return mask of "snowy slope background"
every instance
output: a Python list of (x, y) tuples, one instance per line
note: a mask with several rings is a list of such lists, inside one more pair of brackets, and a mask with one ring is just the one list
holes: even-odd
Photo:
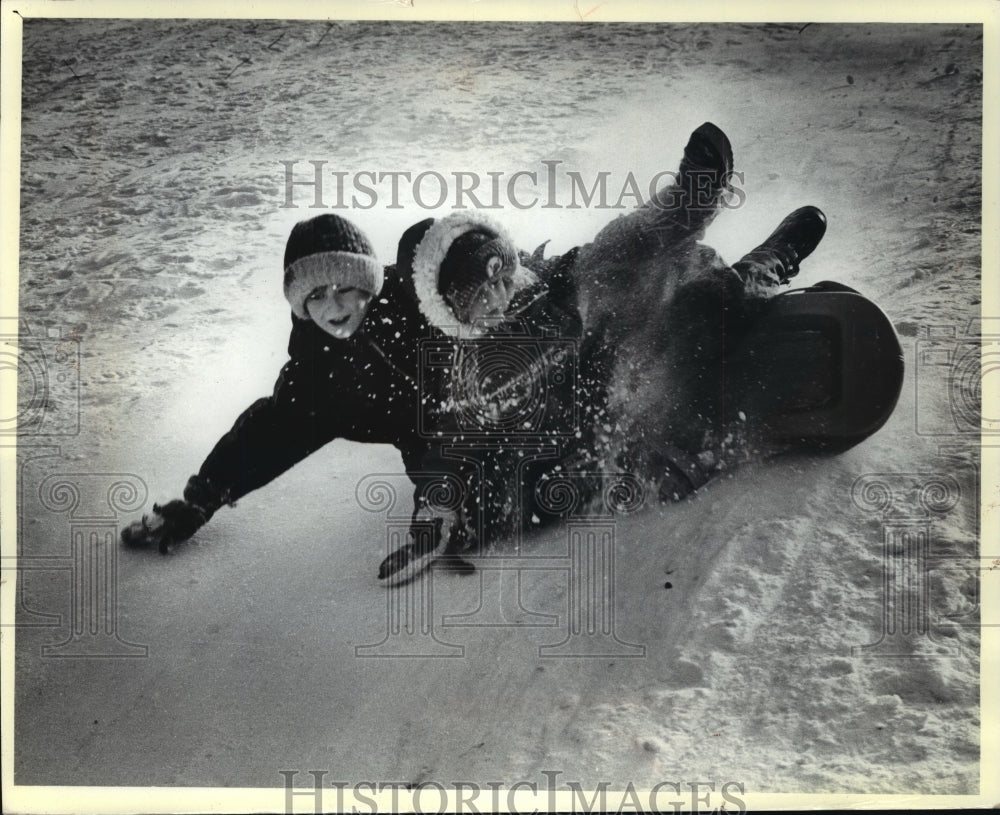
[[(980, 315), (982, 28), (974, 25), (576, 25), (27, 20), (24, 30), (19, 316), (33, 336), (79, 342), (80, 432), (23, 440), (19, 473), (20, 608), (16, 666), (15, 781), (26, 785), (281, 786), (281, 770), (327, 769), (331, 780), (544, 782), (543, 770), (587, 787), (680, 781), (739, 782), (747, 792), (976, 793), (979, 781), (979, 556), (979, 435), (954, 414), (977, 404), (979, 379), (967, 376), (949, 391), (950, 366), (921, 348), (964, 349)], [(290, 224), (313, 214), (309, 189), (295, 189), (296, 209), (285, 208), (284, 161), (297, 161), (297, 180), (309, 179), (309, 161), (327, 161), (327, 171), (540, 172), (553, 159), (591, 179), (600, 171), (643, 179), (676, 167), (689, 132), (708, 119), (731, 135), (746, 204), (720, 216), (705, 238), (731, 262), (758, 243), (793, 207), (813, 203), (829, 215), (828, 237), (803, 267), (802, 284), (833, 278), (860, 289), (886, 309), (906, 349), (907, 377), (898, 409), (881, 433), (836, 459), (789, 459), (742, 470), (676, 507), (650, 507), (615, 521), (614, 624), (622, 653), (601, 658), (556, 658), (543, 651), (564, 638), (571, 604), (565, 571), (493, 569), (468, 578), (434, 570), (431, 620), (442, 651), (460, 658), (362, 659), (355, 652), (386, 637), (387, 593), (374, 579), (386, 545), (385, 516), (359, 508), (355, 487), (369, 474), (402, 472), (394, 449), (335, 442), (268, 487), (225, 510), (173, 557), (121, 550), (117, 557), (117, 630), (121, 640), (149, 647), (146, 659), (56, 659), (41, 652), (71, 635), (71, 514), (43, 504), (45, 479), (60, 473), (87, 485), (130, 473), (148, 489), (142, 507), (117, 514), (119, 524), (174, 496), (243, 407), (269, 391), (284, 357), (289, 317), (281, 291), (281, 256)], [(585, 241), (618, 211), (507, 208), (491, 213), (529, 250), (546, 238), (557, 253)], [(450, 209), (388, 208), (383, 186), (377, 207), (345, 212), (370, 235), (386, 263), (407, 224)], [(866, 651), (885, 634), (885, 573), (916, 562), (914, 580), (893, 603), (908, 603), (930, 627)], [(566, 551), (566, 532), (554, 529), (521, 550), (554, 563)], [(922, 539), (931, 557), (913, 560)]]

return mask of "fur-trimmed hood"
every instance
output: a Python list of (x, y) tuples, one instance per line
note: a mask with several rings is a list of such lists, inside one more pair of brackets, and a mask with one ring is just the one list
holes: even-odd
[[(461, 324), (439, 291), (438, 282), (441, 265), (454, 241), (461, 235), (473, 229), (486, 230), (508, 243), (517, 258), (516, 245), (505, 230), (491, 219), (474, 212), (455, 213), (438, 220), (428, 219), (408, 229), (400, 242), (396, 267), (412, 271), (412, 280), (420, 310), (430, 324), (448, 335), (456, 337), (470, 337), (478, 335), (474, 327)], [(519, 291), (538, 282), (534, 273), (519, 264), (513, 276), (512, 298)]]

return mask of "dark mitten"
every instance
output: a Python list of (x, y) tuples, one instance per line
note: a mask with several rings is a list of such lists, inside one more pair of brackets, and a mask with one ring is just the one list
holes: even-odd
[(405, 544), (386, 557), (379, 566), (378, 580), (394, 586), (408, 581), (425, 569), (445, 549), (448, 539), (448, 528), (444, 527), (445, 519), (439, 516), (434, 518), (429, 523), (425, 520), (411, 527), (410, 536), (413, 542)]
[[(423, 507), (416, 513), (410, 531), (412, 542), (405, 544), (385, 558), (379, 568), (378, 578), (386, 585), (395, 586), (407, 582), (431, 565), (435, 560), (443, 558), (458, 562), (457, 554), (471, 549), (475, 543), (475, 534), (463, 519), (464, 514), (427, 507)], [(459, 567), (457, 571), (467, 571)]]
[(208, 521), (208, 515), (202, 508), (183, 500), (173, 500), (163, 505), (154, 505), (152, 513), (144, 515), (142, 519), (131, 524), (122, 531), (121, 538), (124, 545), (136, 548), (144, 548), (157, 547), (161, 553), (166, 554), (172, 545), (188, 539)]

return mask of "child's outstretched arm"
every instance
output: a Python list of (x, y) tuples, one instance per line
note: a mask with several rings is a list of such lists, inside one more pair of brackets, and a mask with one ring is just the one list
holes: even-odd
[(222, 505), (231, 504), (248, 493), (270, 482), (328, 442), (342, 435), (342, 429), (334, 414), (313, 409), (309, 397), (310, 389), (296, 387), (293, 373), (295, 361), (284, 366), (271, 396), (257, 400), (238, 417), (233, 426), (216, 444), (197, 473), (190, 478), (180, 499), (154, 506), (153, 511), (122, 530), (122, 543), (137, 548), (157, 548), (164, 553), (173, 545), (187, 540), (210, 519)]

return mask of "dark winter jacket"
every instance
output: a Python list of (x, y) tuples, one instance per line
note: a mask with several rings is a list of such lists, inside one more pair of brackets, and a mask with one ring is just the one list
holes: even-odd
[(428, 322), (417, 302), (412, 279), (413, 250), (426, 228), (427, 221), (410, 229), (401, 239), (397, 264), (386, 268), (384, 286), (371, 305), (359, 331), (347, 340), (335, 340), (310, 321), (293, 316), (287, 363), (283, 366), (271, 395), (253, 402), (215, 446), (196, 475), (189, 480), (184, 496), (208, 514), (266, 484), (334, 439), (390, 444), (400, 451), (406, 472), (414, 483), (414, 513), (422, 506), (438, 475), (463, 484), (462, 529), (455, 537), (457, 544), (500, 538), (547, 516), (536, 502), (535, 485), (588, 440), (590, 399), (578, 370), (581, 325), (572, 270), (575, 251), (556, 259), (521, 256), (525, 266), (506, 321), (478, 340), (459, 340)]
[[(421, 307), (430, 322), (446, 334), (439, 342), (438, 365), (421, 373), (434, 384), (424, 390), (432, 395), (434, 443), (428, 450), (428, 468), (440, 466), (442, 459), (460, 463), (458, 471), (466, 490), (464, 513), (456, 537), (460, 544), (505, 539), (550, 518), (537, 505), (536, 486), (581, 444), (581, 406), (577, 363), (582, 326), (572, 270), (574, 251), (550, 263), (522, 254), (505, 320), (481, 333), (460, 336), (453, 314), (438, 302), (421, 301)], [(416, 291), (433, 293), (434, 281), (422, 280), (421, 275), (434, 275), (447, 249), (447, 235), (441, 240), (431, 231), (429, 244), (443, 244), (429, 260), (425, 255), (413, 271)], [(469, 215), (471, 223), (482, 220), (495, 230), (496, 225)]]
[(418, 363), (420, 342), (436, 335), (417, 310), (411, 282), (392, 266), (385, 268), (385, 281), (358, 331), (349, 340), (336, 340), (310, 321), (293, 317), (288, 350), (290, 358), (281, 370), (272, 394), (253, 403), (236, 421), (231, 430), (221, 438), (185, 490), (185, 498), (211, 512), (264, 485), (335, 438), (393, 445), (401, 451), (407, 471), (416, 470), (426, 459), (427, 442), (419, 437), (416, 419), (418, 411)]

